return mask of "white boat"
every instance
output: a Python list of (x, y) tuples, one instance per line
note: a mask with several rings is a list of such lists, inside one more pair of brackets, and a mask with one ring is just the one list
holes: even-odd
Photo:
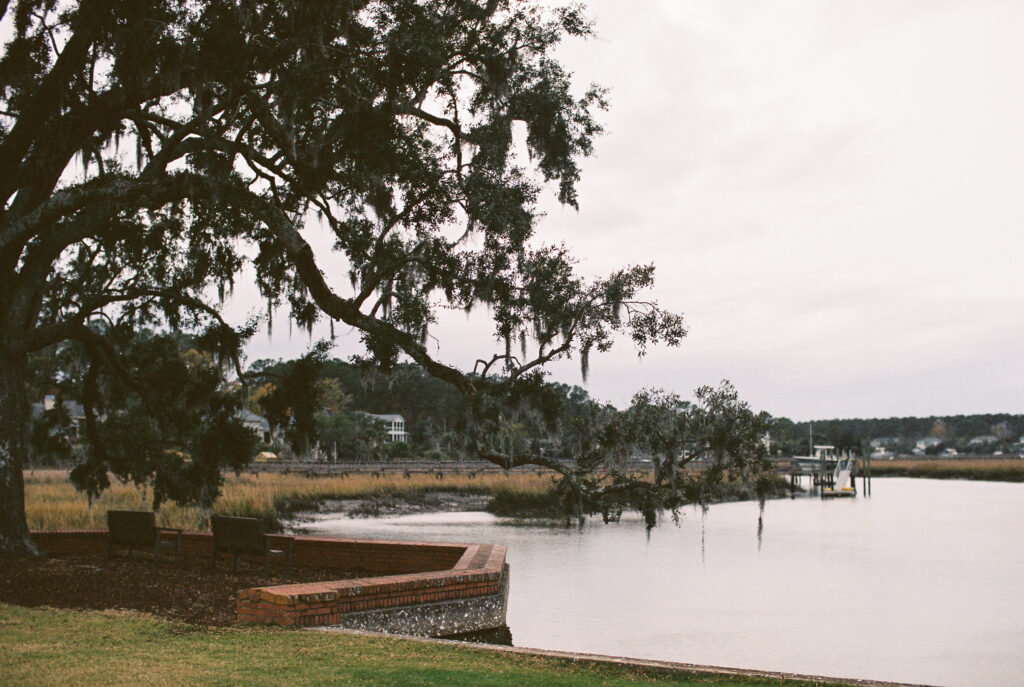
[[(857, 461), (848, 451), (845, 456), (834, 456), (830, 459), (836, 463), (833, 472), (833, 486), (822, 488), (822, 497), (835, 497), (842, 496), (851, 497), (857, 494), (853, 472)], [(824, 449), (834, 449), (834, 447), (820, 447)]]
[(814, 482), (822, 485), (821, 495), (825, 497), (844, 496), (856, 496), (856, 491), (853, 473), (857, 460), (848, 453), (844, 456), (838, 456), (833, 445), (813, 445), (813, 456), (793, 456), (792, 461), (793, 474), (811, 475)]

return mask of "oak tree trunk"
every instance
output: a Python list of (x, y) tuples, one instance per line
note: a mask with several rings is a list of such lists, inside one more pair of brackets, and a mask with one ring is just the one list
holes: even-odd
[(30, 407), (27, 398), (27, 360), (24, 354), (14, 355), (0, 355), (0, 552), (30, 554), (39, 553), (29, 534), (25, 514), (24, 483), (23, 471), (28, 449)]

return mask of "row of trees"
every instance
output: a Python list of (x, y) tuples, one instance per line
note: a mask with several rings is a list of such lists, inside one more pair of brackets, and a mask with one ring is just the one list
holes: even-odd
[[(194, 384), (207, 395), (217, 389), (225, 408), (244, 405), (269, 420), (279, 444), (297, 455), (305, 455), (317, 445), (348, 459), (382, 457), (385, 434), (383, 424), (366, 413), (399, 413), (406, 418), (410, 432), (409, 446), (393, 447), (403, 455), (460, 457), (468, 454), (463, 439), (470, 421), (467, 397), (412, 363), (398, 363), (385, 373), (375, 366), (327, 358), (331, 347), (322, 343), (304, 357), (290, 361), (257, 360), (230, 383), (216, 368), (212, 354), (201, 351), (207, 343), (191, 336), (124, 331), (107, 335), (135, 337), (124, 346), (129, 362), (146, 366), (145, 379), (162, 393), (160, 422), (174, 422), (174, 410), (186, 398), (195, 403), (197, 392), (180, 386), (190, 378), (178, 372), (183, 369), (206, 373)], [(938, 442), (926, 450), (934, 454), (948, 447), (979, 453), (1010, 449), (1024, 429), (1024, 417), (1004, 414), (932, 418), (846, 419), (796, 423), (786, 418), (771, 418), (770, 427), (774, 455), (806, 454), (812, 431), (816, 441), (861, 454), (870, 451), (870, 441), (881, 438), (886, 448), (908, 454), (922, 436), (934, 437)], [(103, 379), (103, 394), (87, 396), (85, 378), (89, 363), (81, 346), (63, 345), (33, 356), (31, 397), (54, 392), (62, 399), (86, 400), (104, 419), (112, 410), (138, 401), (124, 384), (115, 379)], [(38, 456), (66, 459), (72, 454), (67, 429), (70, 420), (60, 402), (33, 422), (32, 444)], [(547, 382), (547, 393), (556, 398), (559, 415), (581, 419), (598, 413), (613, 414), (618, 411), (595, 401), (579, 387)], [(551, 438), (520, 423), (505, 432), (540, 442), (549, 457), (571, 459), (571, 439), (567, 433)], [(177, 462), (188, 450), (187, 442), (176, 440)], [(203, 426), (185, 412), (180, 422), (193, 428)], [(118, 445), (143, 455), (135, 443), (120, 441)], [(970, 441), (983, 434), (991, 440), (982, 445)], [(157, 363), (157, 358), (170, 355), (173, 359)], [(145, 410), (136, 403), (131, 412)]]
[[(306, 446), (315, 445), (349, 459), (361, 459), (380, 449), (383, 438), (383, 424), (368, 417), (367, 413), (397, 413), (406, 418), (410, 434), (408, 450), (416, 455), (437, 454), (453, 455), (458, 451), (454, 435), (464, 427), (468, 404), (464, 395), (450, 385), (427, 374), (419, 366), (405, 362), (396, 364), (387, 374), (373, 366), (326, 358), (322, 349), (295, 361), (255, 361), (246, 372), (255, 383), (250, 396), (250, 410), (265, 416), (275, 429), (282, 428), (294, 451), (301, 453)], [(292, 431), (291, 413), (306, 412), (312, 417), (308, 437), (301, 437)], [(285, 402), (285, 394), (313, 400), (314, 406), (291, 406)], [(315, 367), (315, 375), (306, 380), (300, 370), (307, 366)], [(297, 391), (281, 393), (289, 387)]]
[[(947, 448), (955, 448), (962, 452), (989, 453), (999, 450), (1008, 451), (1024, 436), (1024, 415), (1004, 414), (977, 414), (971, 415), (890, 418), (882, 419), (838, 419), (809, 422), (794, 422), (786, 418), (775, 418), (772, 430), (773, 449), (785, 455), (806, 454), (812, 431), (815, 443), (836, 445), (842, 451), (849, 450), (858, 454), (870, 453), (872, 440), (882, 440), (884, 447), (909, 455), (921, 439), (932, 437), (940, 441), (928, 449), (932, 454)], [(991, 437), (990, 441), (980, 443), (971, 441), (980, 437)]]
[[(433, 453), (459, 455), (457, 436), (465, 428), (468, 405), (465, 397), (450, 386), (425, 373), (419, 366), (401, 362), (386, 375), (375, 368), (334, 359), (325, 360), (319, 364), (318, 380), (322, 423), (328, 420), (347, 429), (330, 435), (318, 431), (315, 439), (328, 446), (340, 436), (356, 434), (360, 411), (402, 414), (409, 423), (411, 451), (418, 456)], [(878, 419), (836, 419), (797, 423), (785, 417), (770, 418), (770, 429), (773, 455), (799, 455), (808, 453), (812, 436), (815, 443), (835, 445), (840, 451), (864, 455), (872, 450), (871, 441), (880, 440), (887, 449), (910, 454), (920, 438), (931, 437), (941, 441), (926, 450), (934, 454), (948, 447), (978, 453), (1010, 450), (1024, 433), (1024, 415), (986, 414), (920, 418), (913, 417)], [(563, 398), (562, 411), (580, 415), (595, 403), (583, 388), (554, 383), (550, 385)], [(257, 361), (249, 370), (284, 371), (296, 362)], [(368, 445), (365, 441), (359, 446), (346, 442), (356, 451), (346, 451), (345, 455), (357, 455), (361, 445), (364, 451)], [(548, 445), (552, 455), (568, 455), (569, 451)], [(971, 442), (979, 437), (990, 437), (987, 443)], [(262, 404), (254, 403), (253, 410), (263, 412)]]

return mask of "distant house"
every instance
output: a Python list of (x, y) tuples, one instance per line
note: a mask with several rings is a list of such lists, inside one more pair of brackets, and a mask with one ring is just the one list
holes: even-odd
[(379, 420), (385, 423), (385, 429), (387, 433), (387, 442), (408, 442), (409, 438), (409, 434), (406, 430), (406, 422), (403, 416), (399, 414), (382, 414), (364, 413), (369, 417)]
[(1010, 439), (1012, 433), (1008, 424), (1005, 420), (990, 427), (991, 433), (997, 437), (1001, 441), (1006, 441)]
[(272, 434), (270, 424), (265, 418), (246, 409), (241, 409), (235, 413), (235, 417), (247, 428), (255, 432), (264, 443), (269, 443), (272, 439)]
[(873, 448), (892, 448), (898, 446), (899, 442), (899, 437), (877, 437), (870, 440), (870, 446)]
[(915, 448), (924, 451), (942, 443), (942, 440), (936, 437), (927, 437), (920, 439), (916, 442)]
[[(62, 406), (70, 421), (70, 426), (68, 437), (73, 441), (77, 441), (81, 438), (85, 420), (85, 416), (84, 407), (79, 402), (71, 400), (62, 401)], [(52, 395), (47, 395), (42, 402), (34, 403), (31, 407), (31, 415), (33, 420), (39, 419), (44, 412), (51, 411), (56, 407), (56, 398)]]
[(999, 443), (1000, 439), (994, 435), (980, 435), (969, 440), (968, 445), (974, 447), (983, 447)]

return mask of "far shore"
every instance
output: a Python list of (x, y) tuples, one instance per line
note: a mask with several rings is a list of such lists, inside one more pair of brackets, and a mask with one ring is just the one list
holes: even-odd
[[(905, 477), (939, 479), (958, 479), (988, 481), (1024, 482), (1024, 459), (1014, 458), (966, 458), (902, 459), (891, 460), (872, 460), (870, 467), (871, 477)], [(861, 460), (861, 471), (865, 465)]]

